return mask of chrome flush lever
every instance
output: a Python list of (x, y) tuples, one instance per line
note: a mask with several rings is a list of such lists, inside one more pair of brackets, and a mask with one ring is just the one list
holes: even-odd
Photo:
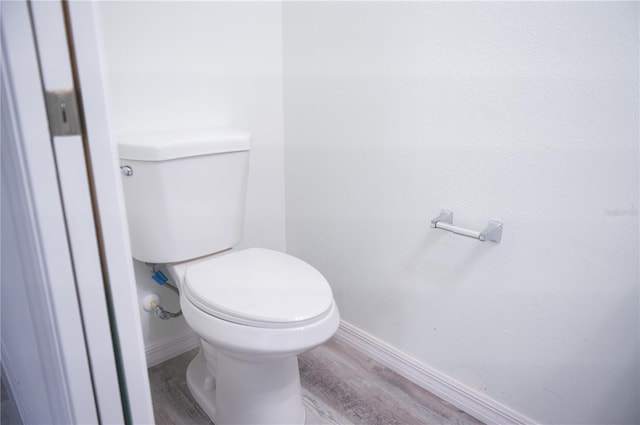
[(128, 177), (133, 175), (133, 171), (131, 167), (127, 165), (127, 166), (120, 166), (121, 174), (123, 174), (123, 175)]

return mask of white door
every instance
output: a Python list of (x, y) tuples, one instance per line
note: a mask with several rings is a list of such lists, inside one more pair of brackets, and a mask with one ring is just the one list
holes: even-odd
[[(18, 230), (2, 233), (3, 260), (15, 257), (18, 261), (2, 273), (2, 359), (25, 422), (98, 423), (153, 423), (153, 418), (136, 295), (115, 151), (110, 137), (103, 79), (99, 28), (94, 5), (88, 2), (19, 2), (2, 2), (3, 190), (2, 223)], [(3, 313), (7, 309), (25, 317), (14, 322)], [(22, 308), (4, 308), (6, 303), (25, 299)], [(17, 247), (14, 257), (4, 253), (13, 245)], [(45, 383), (44, 391), (37, 388), (38, 381)], [(30, 352), (29, 361), (19, 354)]]

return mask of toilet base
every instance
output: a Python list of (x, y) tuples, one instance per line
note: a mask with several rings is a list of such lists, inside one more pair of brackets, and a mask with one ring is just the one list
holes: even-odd
[(211, 357), (210, 350), (202, 350), (192, 361), (187, 368), (187, 385), (195, 400), (216, 425), (235, 424), (253, 425), (258, 424), (280, 424), (303, 425), (305, 421), (305, 412), (302, 402), (298, 363), (296, 356), (264, 361), (250, 361), (229, 356), (219, 352), (215, 353), (215, 359), (210, 359), (215, 365), (216, 375), (215, 384), (211, 385), (211, 373), (204, 353)]
[(190, 362), (187, 369), (186, 378), (187, 385), (192, 395), (200, 407), (202, 408), (212, 421), (214, 421), (216, 409), (215, 408), (215, 389), (211, 390), (205, 390), (205, 380), (208, 375), (205, 359), (200, 351), (197, 356)]

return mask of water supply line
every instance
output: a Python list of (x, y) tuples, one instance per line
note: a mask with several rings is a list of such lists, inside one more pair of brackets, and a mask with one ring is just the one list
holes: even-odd
[(166, 310), (161, 306), (154, 300), (150, 304), (155, 316), (163, 320), (167, 320), (171, 318), (178, 317), (182, 315), (182, 311), (181, 310), (176, 313), (172, 313), (172, 312)]
[[(179, 291), (177, 287), (169, 282), (167, 277), (160, 270), (156, 270), (156, 264), (150, 264), (148, 263), (146, 264), (152, 268), (153, 272), (152, 278), (158, 285), (167, 287), (174, 292), (179, 296)], [(150, 306), (153, 311), (155, 316), (163, 320), (167, 320), (171, 318), (178, 317), (182, 315), (182, 311), (181, 310), (175, 313), (165, 310), (155, 299), (150, 302)]]

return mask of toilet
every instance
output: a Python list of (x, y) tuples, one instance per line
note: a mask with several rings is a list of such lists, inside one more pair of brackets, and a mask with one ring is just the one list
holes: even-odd
[(250, 147), (250, 133), (235, 129), (214, 130), (120, 136), (118, 142), (123, 184), (133, 257), (145, 263), (164, 264), (179, 288), (181, 309), (188, 324), (200, 338), (200, 353), (189, 363), (186, 380), (192, 395), (215, 424), (304, 424), (305, 414), (302, 402), (297, 355), (323, 343), (336, 332), (339, 322), (339, 313), (329, 285), (321, 273), (305, 262), (287, 254), (262, 248), (232, 249), (242, 239)]

